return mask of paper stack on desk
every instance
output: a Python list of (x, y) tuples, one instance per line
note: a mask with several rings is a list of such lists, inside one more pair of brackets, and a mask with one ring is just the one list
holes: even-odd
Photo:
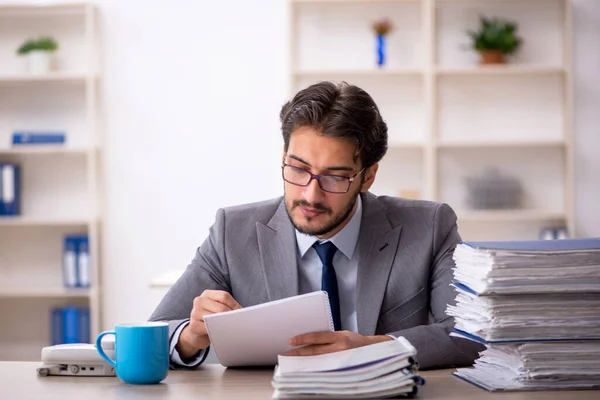
[(514, 242), (459, 243), (454, 253), (455, 267), (453, 284), (457, 290), (456, 305), (448, 306), (447, 313), (455, 318), (455, 328), (451, 335), (465, 338), (485, 344), (487, 348), (481, 353), (473, 368), (458, 368), (455, 375), (487, 390), (527, 390), (565, 388), (600, 388), (600, 239), (573, 239)]
[(424, 380), (420, 377), (413, 357), (417, 354), (415, 349), (403, 336), (398, 339), (329, 354), (313, 356), (279, 356), (272, 382), (275, 391), (273, 397), (277, 399), (290, 398), (325, 398), (348, 399), (379, 398), (398, 396), (415, 396), (418, 386), (424, 385)]

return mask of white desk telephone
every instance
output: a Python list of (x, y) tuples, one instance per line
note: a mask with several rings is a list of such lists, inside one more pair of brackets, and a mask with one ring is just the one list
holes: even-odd
[[(114, 368), (103, 360), (98, 353), (95, 344), (75, 343), (77, 344), (64, 344), (49, 346), (43, 348), (41, 354), (42, 365), (37, 368), (37, 372), (39, 376), (59, 375), (72, 376), (116, 376)], [(107, 337), (102, 343), (102, 347), (108, 357), (114, 359), (114, 338)]]

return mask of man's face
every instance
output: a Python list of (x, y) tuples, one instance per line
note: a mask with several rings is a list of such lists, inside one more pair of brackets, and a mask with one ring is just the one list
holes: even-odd
[[(357, 197), (361, 191), (367, 191), (373, 181), (377, 166), (367, 169), (365, 181), (361, 175), (356, 176), (347, 193), (329, 193), (321, 189), (316, 179), (311, 180), (307, 186), (300, 186), (284, 181), (284, 195), (286, 209), (292, 223), (299, 232), (323, 238), (329, 238), (343, 228), (352, 217)], [(350, 140), (322, 136), (309, 126), (298, 129), (291, 134), (287, 153), (284, 153), (284, 162), (296, 168), (300, 168), (314, 174), (327, 174), (351, 177), (357, 174), (362, 168), (359, 160), (354, 160), (355, 146)]]

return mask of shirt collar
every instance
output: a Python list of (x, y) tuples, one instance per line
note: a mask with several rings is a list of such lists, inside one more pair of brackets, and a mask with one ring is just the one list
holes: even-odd
[[(348, 259), (351, 259), (356, 246), (360, 230), (362, 215), (362, 203), (361, 196), (359, 195), (356, 202), (356, 209), (348, 224), (328, 240), (332, 242)], [(317, 237), (308, 235), (301, 233), (296, 229), (295, 231), (298, 251), (301, 259), (316, 241), (320, 241)], [(322, 241), (326, 242), (327, 240)]]

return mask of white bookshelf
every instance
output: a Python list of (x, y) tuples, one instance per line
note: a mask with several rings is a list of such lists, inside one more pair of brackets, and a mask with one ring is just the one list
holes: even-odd
[[(0, 216), (0, 269), (0, 317), (5, 328), (0, 329), (0, 360), (22, 360), (39, 361), (42, 347), (51, 344), (50, 313), (52, 308), (69, 305), (90, 307), (90, 337), (94, 338), (100, 327), (100, 273), (99, 244), (101, 216), (99, 211), (100, 147), (97, 112), (97, 90), (99, 71), (95, 8), (88, 3), (47, 5), (0, 5), (0, 161), (15, 162), (21, 166), (21, 216)], [(62, 260), (64, 235), (88, 234), (91, 266), (91, 287), (68, 289), (63, 284)], [(25, 39), (40, 35), (52, 35), (59, 43), (52, 72), (44, 75), (32, 75), (28, 72), (25, 59), (16, 55), (15, 50)], [(11, 146), (11, 134), (17, 130), (65, 131), (67, 138), (65, 145)]]
[[(571, 19), (570, 0), (392, 0), (388, 1), (334, 0), (289, 0), (290, 30), (290, 94), (320, 80), (346, 81), (362, 87), (375, 99), (389, 128), (389, 150), (382, 162), (372, 191), (377, 194), (398, 196), (403, 192), (420, 192), (420, 198), (446, 202), (457, 211), (461, 235), (467, 240), (538, 239), (541, 228), (566, 226), (571, 234), (576, 233), (573, 221), (573, 189), (571, 55)], [(519, 52), (504, 65), (479, 66), (477, 54), (468, 48), (470, 42), (465, 30), (478, 28), (478, 19), (481, 14), (517, 21), (524, 43)], [(489, 166), (519, 179), (524, 189), (523, 206), (515, 210), (470, 210), (466, 200), (466, 177)], [(387, 64), (381, 69), (375, 65), (375, 37), (370, 25), (379, 18), (389, 18), (395, 27), (387, 39)]]

